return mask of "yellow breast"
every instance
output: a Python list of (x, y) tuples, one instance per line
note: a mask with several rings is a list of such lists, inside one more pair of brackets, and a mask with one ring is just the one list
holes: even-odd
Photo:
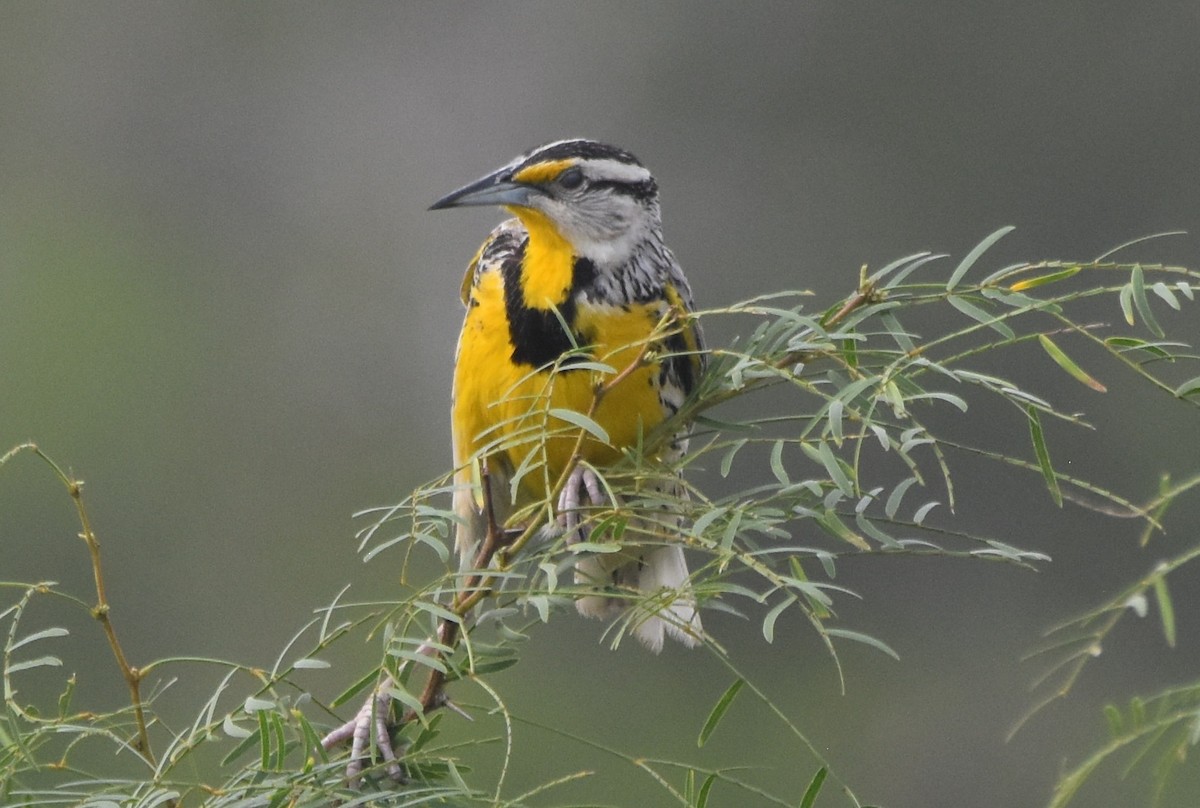
[[(591, 369), (535, 368), (513, 363), (505, 311), (503, 281), (499, 272), (488, 272), (478, 280), (461, 336), (456, 366), (453, 420), (457, 465), (465, 464), (476, 453), (501, 456), (521, 479), (521, 489), (530, 498), (541, 498), (570, 461), (579, 430), (568, 421), (550, 414), (559, 408), (587, 415), (592, 409), (597, 387), (635, 362), (666, 309), (665, 302), (623, 306), (579, 306), (575, 327), (589, 342), (591, 359), (614, 369), (609, 373)], [(609, 436), (607, 444), (590, 437), (581, 445), (581, 458), (598, 466), (611, 463), (665, 416), (658, 389), (658, 367), (652, 364), (633, 371), (603, 397), (591, 417)]]

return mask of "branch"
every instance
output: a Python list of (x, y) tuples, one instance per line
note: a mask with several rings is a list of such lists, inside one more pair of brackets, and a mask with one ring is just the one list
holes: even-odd
[(67, 489), (74, 503), (81, 528), (79, 536), (85, 543), (90, 554), (96, 597), (96, 603), (89, 612), (100, 624), (122, 675), (128, 687), (135, 717), (136, 737), (131, 744), (134, 751), (153, 768), (158, 767), (149, 738), (143, 699), (140, 693), (142, 674), (140, 670), (129, 663), (118, 637), (110, 615), (111, 609), (107, 596), (100, 553), (100, 543), (92, 527), (82, 493), (84, 483), (65, 472), (58, 464), (34, 443), (28, 442), (14, 447), (0, 457), (0, 466), (19, 453), (29, 451), (48, 465)]

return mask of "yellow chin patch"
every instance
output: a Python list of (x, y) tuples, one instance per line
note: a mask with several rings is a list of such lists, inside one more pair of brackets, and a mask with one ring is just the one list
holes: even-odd
[[(516, 206), (505, 206), (521, 220), (529, 234), (523, 266), (522, 290), (524, 304), (529, 308), (545, 310), (564, 304), (572, 286), (575, 251), (550, 218), (536, 209)], [(578, 162), (573, 159), (561, 159), (532, 164), (515, 173), (512, 178), (515, 182), (534, 185), (550, 182)]]
[(514, 206), (507, 208), (522, 221), (529, 234), (522, 270), (522, 291), (526, 307), (545, 310), (562, 305), (566, 300), (573, 282), (574, 259), (575, 255), (571, 244), (564, 238), (551, 220), (541, 212), (533, 209)]
[(558, 177), (563, 171), (574, 165), (576, 161), (572, 159), (564, 159), (537, 163), (526, 167), (513, 175), (512, 179), (518, 183), (537, 184), (551, 181)]

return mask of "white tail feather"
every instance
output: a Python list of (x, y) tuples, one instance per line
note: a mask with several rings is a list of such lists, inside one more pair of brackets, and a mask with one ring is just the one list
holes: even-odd
[(576, 602), (577, 609), (583, 616), (600, 619), (614, 619), (630, 608), (637, 610), (630, 617), (634, 633), (645, 646), (656, 653), (662, 650), (666, 634), (689, 647), (698, 645), (704, 634), (693, 596), (688, 587), (689, 576), (682, 548), (676, 544), (647, 549), (640, 557), (631, 559), (625, 556), (622, 564), (611, 570), (603, 563), (611, 557), (591, 556), (576, 564), (576, 581), (581, 584), (602, 585), (610, 582), (618, 587), (634, 589), (641, 595), (643, 601), (631, 607), (631, 599), (601, 595), (584, 596)]
[[(577, 610), (583, 616), (605, 620), (618, 619), (630, 608), (629, 625), (637, 638), (652, 651), (660, 653), (667, 635), (688, 647), (695, 647), (703, 640), (703, 629), (689, 581), (689, 575), (682, 547), (678, 543), (644, 547), (630, 546), (617, 553), (586, 556), (576, 564), (574, 577), (577, 584), (610, 591), (614, 588), (624, 591), (620, 596), (601, 593), (583, 596), (576, 601)], [(455, 537), (460, 573), (473, 569), (479, 546), (487, 530), (487, 518), (469, 467), (463, 467), (456, 473), (453, 506), (459, 520)], [(490, 463), (493, 518), (502, 525), (513, 508), (509, 495), (510, 471), (503, 462)], [(552, 522), (543, 529), (544, 540), (560, 534), (559, 526)], [(675, 532), (679, 524), (656, 525)]]

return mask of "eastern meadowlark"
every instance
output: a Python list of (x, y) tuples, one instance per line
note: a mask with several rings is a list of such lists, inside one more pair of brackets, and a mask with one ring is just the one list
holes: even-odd
[[(470, 568), (488, 523), (473, 468), (484, 462), (495, 496), (493, 517), (503, 519), (530, 502), (547, 502), (556, 479), (570, 473), (557, 502), (558, 524), (583, 532), (576, 516), (580, 503), (604, 504), (603, 488), (592, 469), (611, 465), (681, 406), (704, 370), (704, 352), (699, 326), (691, 319), (692, 293), (680, 266), (663, 241), (657, 182), (630, 152), (589, 140), (571, 139), (544, 145), (439, 200), (430, 209), (499, 204), (516, 216), (491, 231), (467, 269), (461, 295), (467, 310), (458, 345), (454, 381), (452, 424), (456, 478), (454, 507), (461, 520), (455, 542), (463, 568)], [(702, 630), (680, 542), (681, 518), (670, 514), (638, 518), (635, 540), (625, 540), (619, 553), (587, 555), (576, 566), (576, 583), (596, 590), (576, 601), (586, 617), (618, 617), (639, 596), (628, 623), (644, 645), (659, 651), (665, 633), (690, 646), (700, 641)], [(654, 484), (661, 503), (687, 496), (678, 478), (667, 476)], [(578, 419), (557, 417), (564, 411), (586, 414), (603, 432), (578, 442)], [(669, 441), (665, 454), (686, 451), (686, 433)], [(610, 386), (597, 400), (597, 378), (606, 378)]]

